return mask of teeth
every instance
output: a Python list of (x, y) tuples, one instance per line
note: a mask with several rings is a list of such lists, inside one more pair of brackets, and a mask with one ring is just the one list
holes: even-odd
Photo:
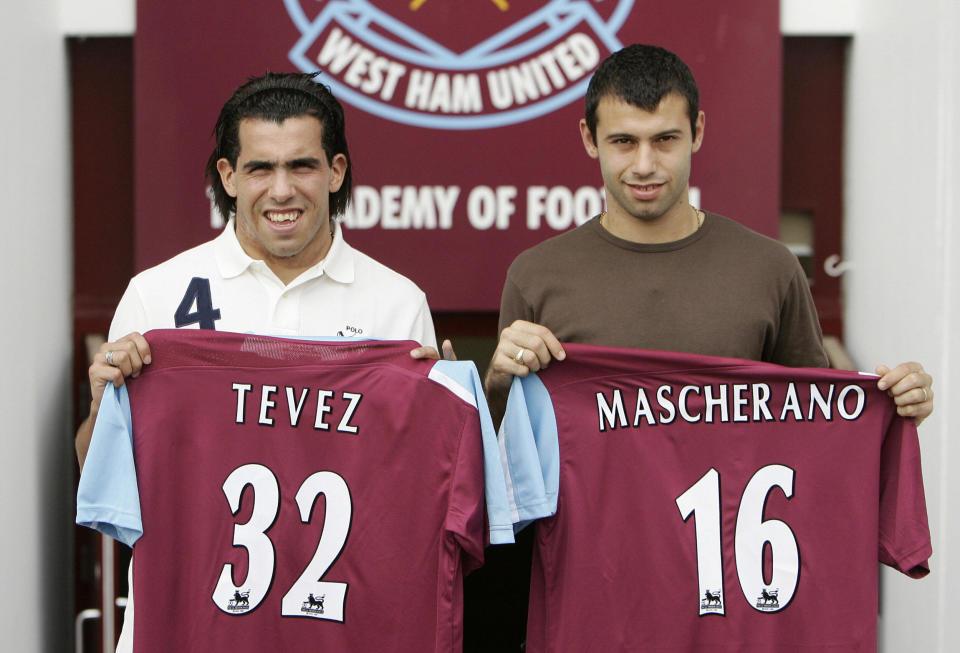
[(294, 221), (298, 216), (298, 211), (291, 211), (289, 212), (267, 212), (266, 217), (274, 223)]

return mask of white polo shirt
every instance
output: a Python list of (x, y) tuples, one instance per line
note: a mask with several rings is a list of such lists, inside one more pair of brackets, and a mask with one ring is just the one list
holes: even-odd
[(207, 328), (281, 336), (335, 336), (386, 339), (412, 339), (423, 345), (436, 347), (436, 339), (425, 295), (414, 283), (352, 247), (344, 240), (340, 225), (336, 224), (331, 248), (325, 258), (286, 285), (261, 261), (250, 258), (243, 250), (236, 236), (232, 219), (219, 236), (136, 275), (131, 281), (118, 306), (110, 330), (109, 339), (113, 341), (131, 332), (162, 328)]
[[(110, 342), (130, 333), (162, 328), (205, 328), (279, 336), (334, 336), (417, 341), (424, 346), (437, 346), (432, 320), (424, 293), (413, 282), (345, 243), (340, 224), (335, 222), (333, 242), (325, 258), (285, 286), (263, 261), (250, 258), (241, 248), (231, 220), (219, 236), (138, 274), (130, 282), (116, 310), (109, 332)], [(131, 591), (116, 652), (132, 653), (132, 636), (135, 611)], [(127, 577), (132, 588), (132, 562)]]

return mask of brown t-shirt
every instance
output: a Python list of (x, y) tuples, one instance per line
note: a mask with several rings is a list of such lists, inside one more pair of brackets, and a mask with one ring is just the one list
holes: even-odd
[(501, 302), (500, 329), (521, 318), (548, 327), (561, 341), (736, 357), (794, 366), (822, 367), (828, 364), (821, 342), (821, 331), (807, 281), (796, 257), (779, 243), (720, 215), (708, 214), (701, 228), (688, 237), (671, 243), (640, 244), (622, 240), (608, 233), (596, 218), (571, 231), (545, 241), (519, 255), (508, 271)]

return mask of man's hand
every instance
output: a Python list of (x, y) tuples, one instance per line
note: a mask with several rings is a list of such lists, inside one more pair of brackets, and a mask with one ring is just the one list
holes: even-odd
[[(423, 346), (411, 350), (410, 354), (413, 359), (425, 359), (440, 360), (440, 355), (434, 347)], [(452, 361), (456, 361), (457, 358), (450, 340), (447, 339), (442, 342), (441, 348), (443, 353), (443, 360)]]
[(89, 416), (80, 426), (76, 436), (75, 443), (78, 460), (82, 468), (92, 436), (95, 421), (106, 385), (111, 382), (116, 388), (122, 385), (126, 377), (136, 377), (141, 373), (143, 366), (151, 362), (150, 349), (146, 339), (139, 333), (132, 333), (113, 342), (104, 343), (96, 354), (88, 371), (92, 397)]
[(552, 332), (544, 326), (521, 320), (517, 320), (502, 331), (486, 377), (501, 386), (506, 378), (505, 385), (509, 385), (511, 376), (525, 376), (531, 371), (535, 372), (547, 367), (552, 359), (563, 360), (566, 356), (560, 342)]
[(97, 414), (106, 383), (112, 383), (116, 387), (121, 386), (126, 377), (139, 375), (144, 365), (151, 362), (149, 345), (144, 337), (139, 333), (134, 332), (113, 342), (105, 342), (99, 349), (88, 371), (92, 395), (91, 414)]
[(552, 359), (563, 360), (566, 355), (559, 340), (547, 327), (521, 320), (517, 320), (501, 332), (499, 341), (488, 368), (484, 384), (490, 408), (495, 420), (499, 421), (506, 406), (506, 399), (513, 376), (525, 376), (531, 372), (535, 372), (547, 367)]
[(917, 426), (932, 413), (934, 394), (932, 388), (932, 377), (926, 373), (922, 365), (916, 362), (907, 362), (899, 365), (892, 369), (884, 365), (878, 365), (874, 371), (881, 376), (878, 382), (879, 389), (887, 392), (895, 401), (898, 414), (904, 417), (912, 417)]

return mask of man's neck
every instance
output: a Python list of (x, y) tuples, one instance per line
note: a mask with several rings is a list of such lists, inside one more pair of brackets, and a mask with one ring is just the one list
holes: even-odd
[(269, 257), (263, 260), (267, 266), (278, 278), (285, 286), (289, 285), (292, 281), (298, 277), (304, 272), (323, 260), (330, 248), (319, 257), (313, 257), (306, 263), (295, 262), (290, 258), (281, 258)]
[(701, 220), (696, 209), (685, 202), (676, 205), (669, 211), (661, 216), (651, 219), (638, 218), (621, 211), (614, 209), (602, 214), (601, 225), (610, 233), (619, 238), (633, 243), (652, 244), (675, 242), (691, 235), (699, 229)]
[(312, 241), (300, 252), (292, 256), (274, 256), (267, 252), (253, 253), (244, 246), (243, 238), (238, 237), (241, 247), (248, 256), (257, 260), (262, 260), (267, 266), (285, 286), (289, 284), (307, 270), (318, 264), (326, 258), (331, 250), (335, 238), (336, 228), (332, 226), (329, 238), (317, 238)]

